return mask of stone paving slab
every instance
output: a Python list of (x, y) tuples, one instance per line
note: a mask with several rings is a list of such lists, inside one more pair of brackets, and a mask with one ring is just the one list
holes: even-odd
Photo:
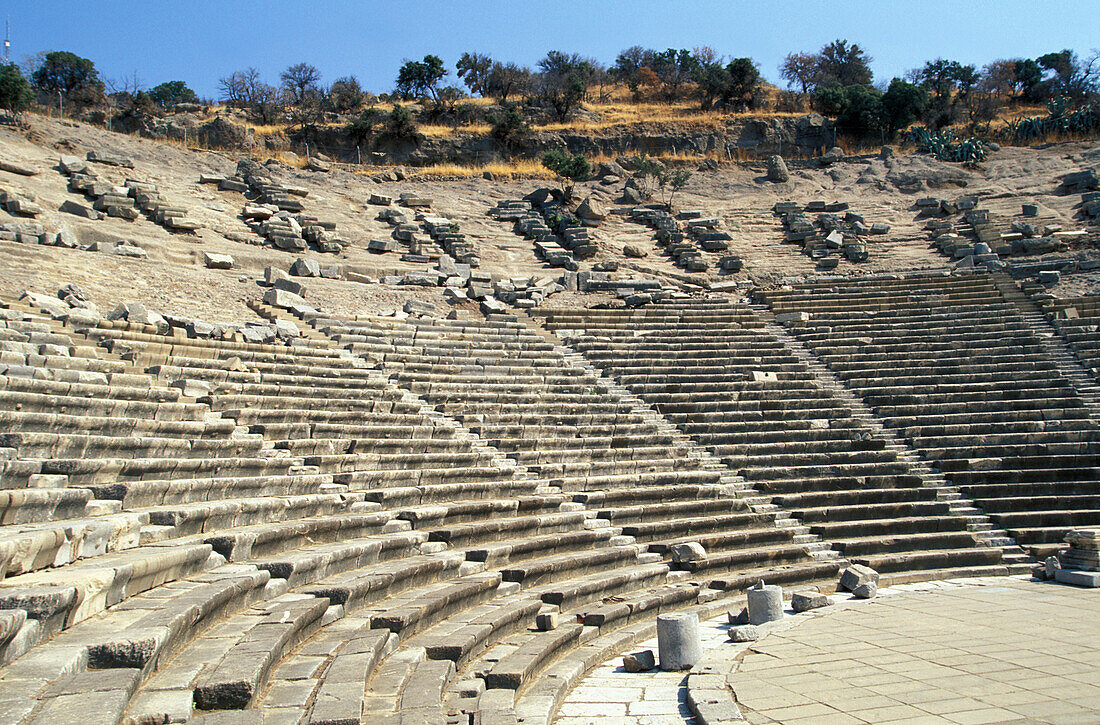
[[(1100, 592), (1030, 580), (1023, 577), (988, 577), (908, 584), (882, 589), (875, 600), (863, 601), (832, 594), (833, 605), (763, 626), (761, 640), (740, 645), (727, 642), (725, 617), (702, 622), (704, 659), (693, 672), (724, 673), (745, 723), (803, 725), (853, 724), (988, 723), (1006, 725), (1100, 723)], [(687, 705), (687, 673), (625, 673), (620, 655), (598, 666), (567, 696), (554, 723), (558, 725), (700, 725)], [(630, 650), (658, 649), (655, 638)]]

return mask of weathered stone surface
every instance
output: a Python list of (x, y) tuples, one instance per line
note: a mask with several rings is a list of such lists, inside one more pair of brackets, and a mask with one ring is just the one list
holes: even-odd
[(559, 614), (556, 612), (543, 612), (536, 615), (535, 623), (537, 628), (541, 631), (549, 631), (557, 628), (559, 624)]
[(867, 581), (855, 587), (852, 591), (853, 596), (860, 599), (868, 599), (873, 598), (876, 596), (878, 588), (877, 582), (873, 581)]
[(104, 218), (105, 214), (96, 210), (85, 204), (72, 200), (67, 200), (59, 207), (59, 211), (94, 220), (98, 220)]
[(626, 671), (632, 673), (636, 673), (649, 671), (655, 668), (656, 664), (655, 656), (652, 650), (647, 649), (632, 653), (627, 654), (623, 656), (623, 666)]
[(203, 260), (206, 267), (212, 269), (231, 269), (234, 264), (234, 260), (232, 256), (225, 254), (207, 252), (203, 252)]
[(0, 170), (14, 174), (24, 176), (34, 176), (40, 173), (38, 169), (28, 164), (23, 164), (4, 159), (0, 159)]
[(838, 586), (841, 591), (854, 591), (856, 587), (868, 582), (873, 582), (877, 584), (879, 580), (879, 576), (878, 572), (871, 568), (860, 564), (853, 564), (844, 570), (841, 575)]
[(578, 207), (576, 213), (579, 218), (595, 221), (604, 221), (607, 217), (607, 212), (604, 206), (596, 199), (589, 195)]
[(692, 668), (702, 655), (698, 615), (691, 613), (676, 613), (657, 616), (657, 628), (660, 668), (665, 671), (675, 671)]
[(293, 264), (290, 270), (291, 275), (303, 277), (321, 277), (321, 271), (320, 264), (315, 260), (299, 257)]
[(635, 245), (628, 244), (623, 246), (623, 255), (630, 258), (644, 258), (648, 256), (648, 253)]
[(263, 299), (264, 303), (285, 309), (292, 309), (296, 307), (303, 307), (308, 305), (305, 299), (291, 292), (273, 287), (266, 292)]
[(768, 158), (767, 163), (767, 180), (777, 183), (783, 183), (789, 181), (790, 177), (789, 171), (783, 158), (778, 155), (773, 155)]
[(760, 633), (758, 627), (752, 624), (744, 624), (742, 625), (732, 626), (728, 631), (728, 636), (731, 642), (747, 642), (759, 640)]
[(791, 600), (791, 607), (796, 613), (800, 613), (814, 609), (827, 606), (831, 603), (828, 597), (824, 594), (813, 591), (793, 593)]
[(746, 592), (748, 605), (749, 623), (755, 625), (782, 619), (784, 615), (782, 586), (774, 585), (767, 585), (760, 581)]
[(706, 559), (707, 553), (704, 547), (697, 542), (686, 542), (688, 543), (676, 544), (671, 547), (671, 556), (674, 563), (685, 563), (698, 561)]

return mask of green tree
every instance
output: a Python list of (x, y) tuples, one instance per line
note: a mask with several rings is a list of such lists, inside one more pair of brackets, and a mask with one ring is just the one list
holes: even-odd
[(818, 87), (834, 82), (843, 87), (851, 85), (869, 85), (872, 81), (872, 72), (869, 65), (872, 60), (858, 44), (849, 44), (847, 40), (838, 39), (824, 46), (817, 56), (815, 82)]
[(855, 84), (843, 87), (835, 82), (817, 90), (817, 102), (823, 113), (835, 117), (838, 129), (851, 136), (859, 138), (872, 138), (886, 133), (886, 112), (883, 105), (881, 92), (870, 86)]
[(44, 60), (32, 76), (32, 81), (37, 88), (52, 96), (60, 93), (64, 99), (77, 103), (93, 103), (101, 99), (104, 85), (92, 61), (66, 51), (52, 51), (47, 53)]
[(967, 105), (970, 93), (980, 78), (975, 66), (939, 58), (928, 62), (920, 69), (911, 74), (914, 80), (928, 91), (928, 102), (926, 106), (925, 121), (936, 128), (942, 128), (958, 121)]
[(587, 159), (582, 155), (572, 155), (562, 150), (553, 150), (545, 153), (541, 159), (543, 166), (555, 174), (559, 178), (564, 196), (567, 200), (572, 198), (575, 183), (589, 178), (591, 174), (591, 167)]
[(761, 77), (758, 69), (753, 61), (749, 58), (736, 58), (726, 66), (729, 76), (730, 82), (724, 102), (733, 110), (742, 110), (756, 105), (761, 84)]
[(493, 67), (493, 62), (490, 56), (483, 54), (464, 52), (456, 64), (457, 76), (462, 79), (472, 94), (476, 93), (482, 96), (486, 96), (488, 79)]
[(676, 193), (685, 187), (692, 174), (686, 170), (679, 170), (675, 171), (667, 170), (663, 170), (658, 177), (658, 184), (662, 191), (668, 191), (668, 196), (666, 202), (667, 206), (671, 209), (674, 197)]
[(899, 78), (894, 78), (881, 99), (884, 114), (885, 130), (888, 138), (893, 138), (897, 132), (906, 128), (923, 115), (927, 102), (927, 92), (921, 87), (907, 82)]
[(1014, 78), (1017, 87), (1024, 101), (1035, 102), (1041, 100), (1042, 96), (1041, 89), (1043, 78), (1043, 71), (1038, 62), (1032, 59), (1021, 59), (1014, 62)]
[(186, 85), (184, 81), (176, 80), (159, 84), (149, 91), (149, 96), (153, 103), (165, 110), (170, 110), (182, 103), (198, 103), (199, 99), (196, 93)]
[(399, 70), (396, 85), (396, 91), (404, 98), (420, 98), (429, 97), (438, 102), (438, 85), (445, 77), (447, 72), (442, 60), (437, 56), (429, 54), (421, 61), (406, 61)]
[(34, 94), (29, 84), (14, 63), (0, 64), (0, 107), (12, 115), (16, 115), (28, 109), (34, 98)]

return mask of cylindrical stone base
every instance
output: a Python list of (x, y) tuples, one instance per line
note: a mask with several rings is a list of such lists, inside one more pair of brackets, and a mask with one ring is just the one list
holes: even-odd
[(757, 625), (776, 620), (782, 619), (784, 615), (782, 586), (774, 585), (767, 585), (762, 588), (753, 587), (747, 590), (747, 596), (749, 619), (750, 624)]
[(698, 615), (689, 613), (674, 613), (676, 614), (659, 615), (657, 619), (657, 628), (660, 669), (666, 671), (677, 671), (691, 668), (701, 658), (701, 648)]

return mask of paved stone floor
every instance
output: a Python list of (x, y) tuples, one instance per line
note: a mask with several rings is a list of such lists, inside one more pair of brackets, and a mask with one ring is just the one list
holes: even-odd
[[(756, 643), (740, 646), (725, 642), (724, 621), (714, 619), (704, 624), (705, 663), (717, 671), (725, 671), (745, 720), (750, 723), (829, 724), (1007, 723), (1100, 724), (1100, 591), (1002, 577), (913, 584), (881, 590), (878, 599), (861, 603), (836, 595), (834, 606), (787, 618)], [(680, 725), (693, 722), (684, 702), (686, 691), (684, 673), (625, 673), (618, 657), (599, 666), (566, 698), (556, 725)], [(657, 648), (654, 639), (635, 649)]]

